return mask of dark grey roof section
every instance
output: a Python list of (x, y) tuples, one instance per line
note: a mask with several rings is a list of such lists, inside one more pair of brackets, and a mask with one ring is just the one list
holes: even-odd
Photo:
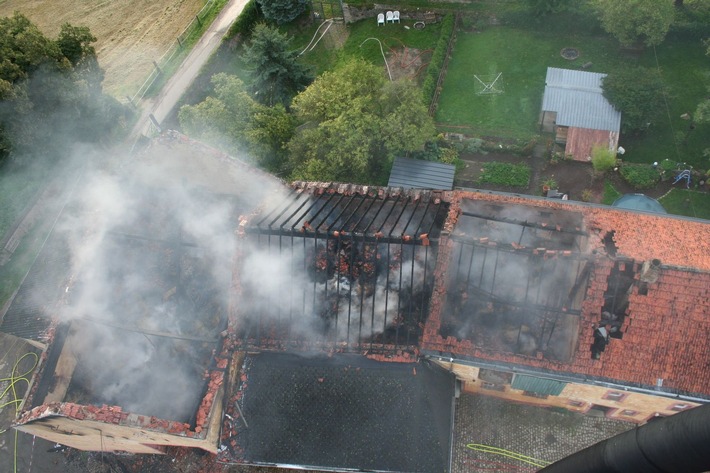
[(452, 190), (455, 171), (455, 166), (448, 164), (408, 158), (398, 157), (395, 161), (390, 176), (388, 186), (393, 187), (446, 190)]
[(70, 266), (70, 255), (66, 239), (63, 235), (53, 232), (48, 239), (14, 297), (0, 324), (0, 332), (6, 333), (22, 338), (45, 342), (46, 333), (51, 324), (51, 317), (64, 291), (64, 282), (69, 272)]
[(557, 112), (556, 125), (599, 130), (620, 131), (621, 115), (606, 99), (602, 94), (601, 83), (606, 74), (555, 68), (548, 68), (542, 110)]
[(448, 460), (451, 443), (450, 437), (455, 379), (451, 374), (432, 363), (376, 362), (360, 355), (346, 354), (304, 356), (286, 353), (263, 353), (247, 358), (241, 411), (248, 425), (247, 429), (240, 418), (233, 423), (239, 430), (233, 439), (239, 443), (234, 450), (229, 442), (224, 461), (260, 465), (288, 465), (320, 470), (424, 473), (448, 471)]

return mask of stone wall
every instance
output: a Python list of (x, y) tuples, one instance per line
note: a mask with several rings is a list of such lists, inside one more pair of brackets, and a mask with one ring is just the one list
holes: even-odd
[(444, 14), (431, 10), (424, 10), (419, 8), (407, 10), (402, 9), (396, 5), (384, 4), (375, 4), (371, 7), (360, 7), (354, 6), (344, 3), (343, 8), (344, 19), (345, 23), (352, 23), (366, 19), (375, 19), (379, 13), (384, 13), (388, 11), (400, 10), (400, 20), (423, 21), (427, 23), (437, 23)]

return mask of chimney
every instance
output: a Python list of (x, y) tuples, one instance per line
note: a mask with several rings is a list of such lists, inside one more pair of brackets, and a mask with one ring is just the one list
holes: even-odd
[(649, 261), (645, 261), (642, 266), (639, 278), (641, 282), (650, 283), (656, 282), (659, 276), (660, 272), (661, 261), (658, 259), (654, 259)]

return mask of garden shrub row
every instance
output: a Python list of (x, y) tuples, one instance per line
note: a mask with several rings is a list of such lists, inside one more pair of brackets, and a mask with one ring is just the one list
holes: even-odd
[(440, 74), (445, 61), (447, 51), (449, 42), (454, 29), (454, 16), (448, 13), (442, 20), (440, 35), (433, 52), (431, 60), (427, 68), (426, 75), (422, 87), (425, 103), (430, 103), (433, 99)]
[(494, 162), (483, 163), (483, 171), (479, 178), (479, 183), (487, 183), (509, 187), (527, 187), (529, 183), (531, 171), (529, 166), (525, 164), (515, 164), (498, 162)]

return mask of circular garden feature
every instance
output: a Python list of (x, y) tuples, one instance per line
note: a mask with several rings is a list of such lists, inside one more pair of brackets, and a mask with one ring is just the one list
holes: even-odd
[(562, 57), (568, 60), (574, 60), (578, 58), (580, 54), (578, 49), (570, 47), (566, 47), (562, 49), (560, 53)]

